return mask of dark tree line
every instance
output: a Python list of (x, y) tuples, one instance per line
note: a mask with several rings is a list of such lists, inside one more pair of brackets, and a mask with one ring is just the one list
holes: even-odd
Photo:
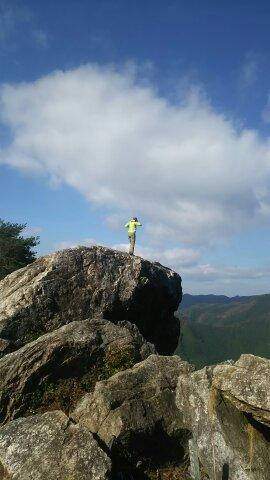
[(26, 237), (21, 235), (27, 224), (23, 224), (6, 222), (0, 219), (0, 280), (10, 273), (34, 261), (36, 257), (36, 253), (33, 249), (39, 244), (39, 236), (34, 236)]

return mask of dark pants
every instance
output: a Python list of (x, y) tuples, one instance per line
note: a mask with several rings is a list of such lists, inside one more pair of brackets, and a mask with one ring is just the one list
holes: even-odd
[(133, 255), (134, 253), (135, 244), (136, 240), (136, 235), (135, 233), (133, 234), (129, 234), (128, 236), (130, 245), (129, 248), (129, 254)]

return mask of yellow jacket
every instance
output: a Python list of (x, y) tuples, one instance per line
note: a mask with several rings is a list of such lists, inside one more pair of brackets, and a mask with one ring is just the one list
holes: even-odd
[(142, 224), (138, 221), (136, 221), (132, 219), (132, 220), (129, 221), (125, 226), (127, 229), (128, 227), (128, 234), (131, 235), (135, 234), (136, 230), (138, 226), (142, 226)]

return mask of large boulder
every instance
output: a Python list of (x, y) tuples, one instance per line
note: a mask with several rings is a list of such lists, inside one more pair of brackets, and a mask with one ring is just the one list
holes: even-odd
[(84, 393), (93, 389), (97, 380), (109, 377), (118, 371), (128, 368), (145, 358), (155, 351), (154, 347), (146, 342), (135, 325), (123, 321), (116, 325), (106, 320), (98, 319), (93, 319), (71, 323), (41, 337), (18, 350), (4, 356), (0, 361), (0, 423), (26, 414), (49, 409), (61, 409), (67, 412)]
[(111, 471), (111, 461), (93, 437), (91, 433), (84, 428), (70, 422), (67, 416), (62, 411), (54, 411), (12, 421), (0, 429), (0, 476), (1, 480), (77, 480), (109, 480)]
[(127, 320), (137, 325), (140, 331), (147, 340), (154, 343), (159, 353), (166, 354), (172, 353), (178, 344), (179, 332), (179, 321), (173, 316), (182, 297), (181, 279), (178, 274), (156, 263), (152, 263), (141, 258), (100, 246), (94, 246), (89, 248), (81, 247), (61, 251), (39, 259), (32, 264), (11, 274), (0, 282), (0, 356), (25, 344), (41, 335), (73, 321), (96, 317), (103, 317), (116, 323), (122, 320)]
[(250, 415), (257, 421), (264, 424), (270, 428), (270, 360), (252, 355), (242, 355), (238, 361), (233, 364), (223, 365), (217, 365), (214, 371), (213, 386), (221, 392), (223, 397), (233, 404), (237, 409)]
[(71, 416), (78, 423), (97, 435), (112, 450), (113, 458), (118, 459), (118, 463), (127, 470), (136, 468), (136, 464), (144, 462), (142, 468), (149, 464), (154, 468), (167, 464), (181, 464), (187, 452), (187, 441), (189, 433), (183, 426), (182, 417), (175, 404), (175, 391), (179, 374), (188, 374), (193, 368), (177, 356), (167, 357), (152, 355), (145, 360), (128, 369), (113, 376), (107, 380), (98, 382), (93, 392), (82, 397)]
[(270, 361), (251, 355), (242, 355), (238, 361), (205, 368), (188, 375), (180, 375), (177, 390), (177, 405), (183, 416), (183, 425), (190, 430), (197, 444), (201, 464), (211, 479), (229, 478), (233, 480), (269, 480), (270, 464), (270, 392)]

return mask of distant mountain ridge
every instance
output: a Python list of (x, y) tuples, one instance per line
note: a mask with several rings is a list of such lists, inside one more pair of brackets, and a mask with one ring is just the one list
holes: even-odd
[(183, 298), (184, 302), (180, 306), (178, 313), (181, 323), (181, 336), (176, 352), (183, 358), (199, 367), (224, 361), (230, 359), (235, 359), (245, 352), (264, 357), (270, 358), (270, 294), (245, 297), (232, 297), (208, 295), (204, 296), (194, 296), (185, 294)]
[(203, 304), (228, 304), (232, 303), (237, 302), (251, 298), (250, 296), (240, 296), (230, 297), (223, 295), (216, 295), (212, 294), (206, 295), (195, 295), (187, 294), (187, 293), (183, 295), (183, 298), (179, 308), (181, 310), (191, 307), (192, 305)]

